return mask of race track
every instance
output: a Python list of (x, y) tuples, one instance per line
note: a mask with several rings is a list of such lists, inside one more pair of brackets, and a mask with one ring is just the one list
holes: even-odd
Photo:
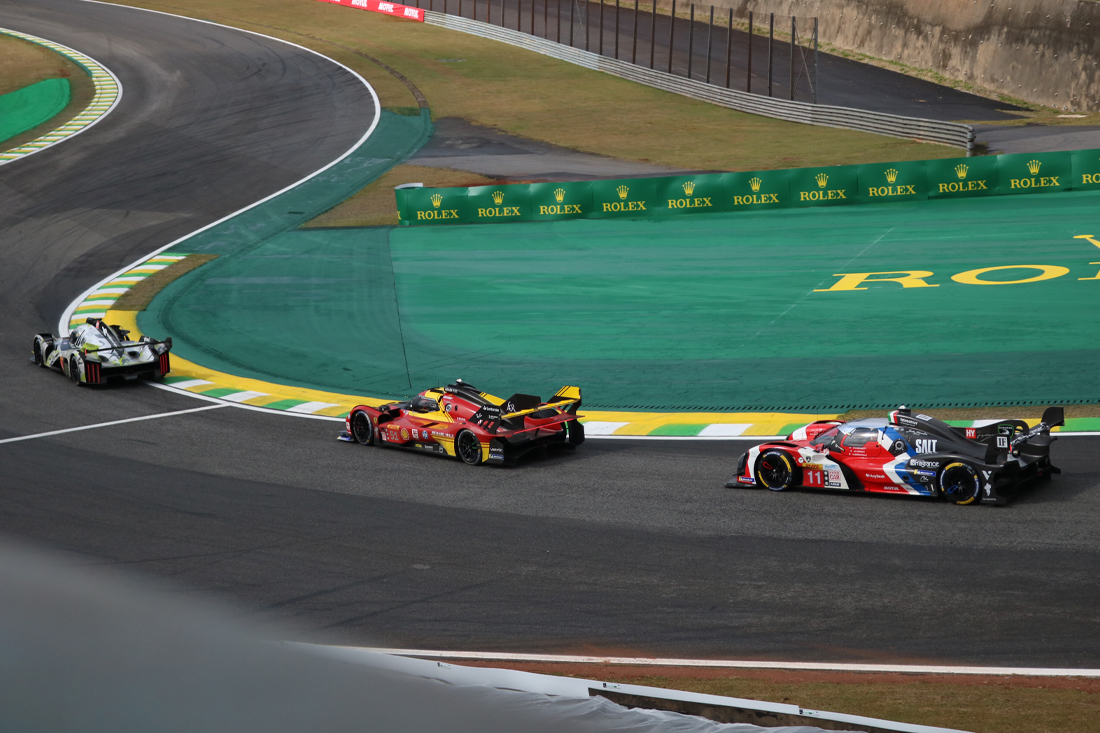
[[(1096, 438), (1062, 438), (1052, 452), (1066, 473), (1003, 510), (874, 497), (722, 490), (744, 442), (589, 441), (575, 453), (542, 458), (515, 469), (472, 469), (447, 460), (337, 444), (339, 424), (226, 408), (0, 445), (0, 530), (87, 558), (174, 580), (186, 594), (196, 590), (235, 601), (249, 613), (296, 623), (302, 637), (419, 648), (593, 651), (708, 657), (934, 662), (1100, 667), (1100, 540), (1094, 530), (1100, 509), (1100, 455)], [(119, 109), (93, 129), (65, 144), (0, 169), (0, 302), (7, 317), (1, 330), (2, 439), (203, 405), (195, 400), (145, 387), (82, 390), (28, 363), (30, 336), (51, 328), (72, 298), (121, 266), (316, 170), (347, 150), (366, 131), (375, 112), (368, 90), (340, 68), (285, 44), (190, 21), (73, 0), (0, 1), (0, 24), (70, 45), (113, 69), (125, 88)]]

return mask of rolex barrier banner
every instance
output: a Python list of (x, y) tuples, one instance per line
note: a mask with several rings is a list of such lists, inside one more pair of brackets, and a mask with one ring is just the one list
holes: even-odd
[(530, 184), (529, 189), (529, 199), (531, 210), (531, 220), (544, 221), (589, 217), (592, 213), (591, 183), (587, 182), (566, 182), (564, 183), (550, 183)]
[(989, 195), (999, 193), (998, 185), (999, 177), (996, 157), (968, 157), (925, 161), (929, 198), (941, 198)]
[(468, 223), (476, 223), (518, 221), (531, 220), (530, 186), (525, 184), (513, 185), (485, 186), (469, 188), (466, 209)]
[(723, 174), (725, 188), (726, 210), (741, 211), (784, 207), (792, 205), (789, 181), (790, 170), (773, 170), (769, 171), (731, 173)]
[(1066, 190), (1071, 186), (1071, 154), (1064, 152), (1050, 153), (1001, 155), (996, 158), (1000, 176), (1000, 194), (1024, 193), (1042, 193)]
[(469, 188), (412, 188), (395, 190), (401, 225), (447, 224), (561, 220), (579, 218), (644, 218), (695, 213), (728, 212), (787, 207), (881, 203), (925, 199), (1100, 189), (1100, 149), (1068, 152), (1023, 154), (765, 171), (688, 175), (653, 178), (484, 186)]
[(467, 222), (468, 188), (410, 188), (399, 191), (404, 194), (404, 208), (400, 210), (401, 219), (412, 224), (455, 224)]
[(658, 199), (654, 213), (676, 214), (693, 213), (706, 213), (727, 210), (724, 178), (724, 174), (703, 174), (694, 176), (683, 176), (657, 179)]
[(794, 206), (842, 205), (856, 203), (858, 199), (857, 166), (835, 166), (831, 167), (795, 169), (790, 170), (790, 182), (791, 194)]
[(1074, 151), (1071, 154), (1072, 188), (1077, 190), (1100, 189), (1100, 149)]
[(874, 203), (919, 200), (928, 198), (928, 189), (924, 161), (860, 165), (856, 168), (859, 187), (859, 194), (856, 200), (860, 203)]
[(657, 184), (660, 179), (645, 178), (641, 179), (611, 180), (591, 181), (593, 211), (591, 218), (641, 218), (652, 216), (662, 202), (657, 197)]

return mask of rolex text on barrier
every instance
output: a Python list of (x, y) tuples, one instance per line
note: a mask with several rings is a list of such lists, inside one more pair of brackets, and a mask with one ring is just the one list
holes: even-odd
[(856, 173), (858, 166), (836, 166), (823, 168), (794, 169), (790, 171), (790, 187), (795, 206), (841, 205), (855, 203), (858, 197), (859, 187)]
[(480, 223), (500, 221), (517, 221), (530, 219), (530, 186), (525, 184), (518, 185), (506, 185), (473, 187), (468, 189), (467, 214), (467, 221), (471, 223)]
[(371, 11), (420, 22), (425, 22), (424, 10), (406, 5), (380, 0), (319, 0), (321, 1)]
[(404, 199), (404, 207), (399, 209), (403, 223), (418, 224), (448, 224), (467, 223), (468, 190), (464, 188), (411, 188), (398, 190), (400, 204)]
[(1001, 155), (996, 157), (1000, 178), (1000, 193), (1042, 193), (1066, 190), (1070, 188), (1072, 176), (1071, 169), (1071, 156), (1064, 153), (1019, 154)]
[(658, 197), (655, 213), (679, 214), (688, 213), (702, 213), (727, 210), (723, 174), (703, 174), (694, 176), (683, 176), (657, 179)]
[(726, 208), (735, 211), (792, 206), (789, 181), (790, 170), (774, 170), (723, 174), (723, 183), (725, 188)]
[(657, 197), (657, 183), (659, 179), (647, 178), (639, 179), (592, 181), (591, 185), (593, 212), (589, 217), (600, 218), (624, 217), (629, 218), (640, 218), (654, 215), (661, 202)]
[(550, 183), (530, 184), (529, 189), (529, 199), (531, 210), (531, 219), (535, 221), (547, 221), (588, 217), (592, 211), (591, 187), (589, 182), (566, 182), (564, 183)]
[(871, 203), (927, 199), (928, 192), (924, 161), (911, 162), (861, 165), (857, 167), (857, 178), (859, 183), (858, 203)]
[(1100, 190), (1100, 149), (1071, 152), (1039, 153), (765, 171), (688, 175), (653, 178), (483, 186), (471, 188), (401, 188), (395, 192), (402, 225), (446, 224), (560, 220), (578, 218), (643, 218), (694, 213), (731, 212), (771, 208), (901, 202), (918, 199), (1042, 193), (1072, 190)]
[(945, 198), (949, 197), (990, 195), (998, 193), (999, 172), (996, 159), (992, 157), (972, 157), (935, 160), (926, 161), (925, 166), (929, 198)]
[(1071, 184), (1073, 189), (1078, 190), (1100, 189), (1100, 150), (1086, 150), (1074, 151), (1070, 154), (1071, 160)]

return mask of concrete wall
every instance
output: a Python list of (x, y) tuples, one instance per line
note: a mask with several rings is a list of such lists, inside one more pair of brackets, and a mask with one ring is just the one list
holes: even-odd
[(770, 13), (820, 18), (820, 39), (840, 47), (900, 61), (916, 67), (933, 69), (953, 79), (967, 81), (1035, 103), (1082, 111), (1100, 111), (1100, 3), (1092, 0), (708, 0), (718, 7), (733, 7), (735, 14), (745, 18), (750, 10), (759, 15)]

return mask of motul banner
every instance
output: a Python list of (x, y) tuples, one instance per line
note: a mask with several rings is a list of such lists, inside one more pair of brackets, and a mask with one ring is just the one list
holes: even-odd
[(386, 2), (382, 0), (319, 0), (325, 2), (372, 11), (407, 19), (424, 22), (424, 13), (422, 9), (391, 2)]

